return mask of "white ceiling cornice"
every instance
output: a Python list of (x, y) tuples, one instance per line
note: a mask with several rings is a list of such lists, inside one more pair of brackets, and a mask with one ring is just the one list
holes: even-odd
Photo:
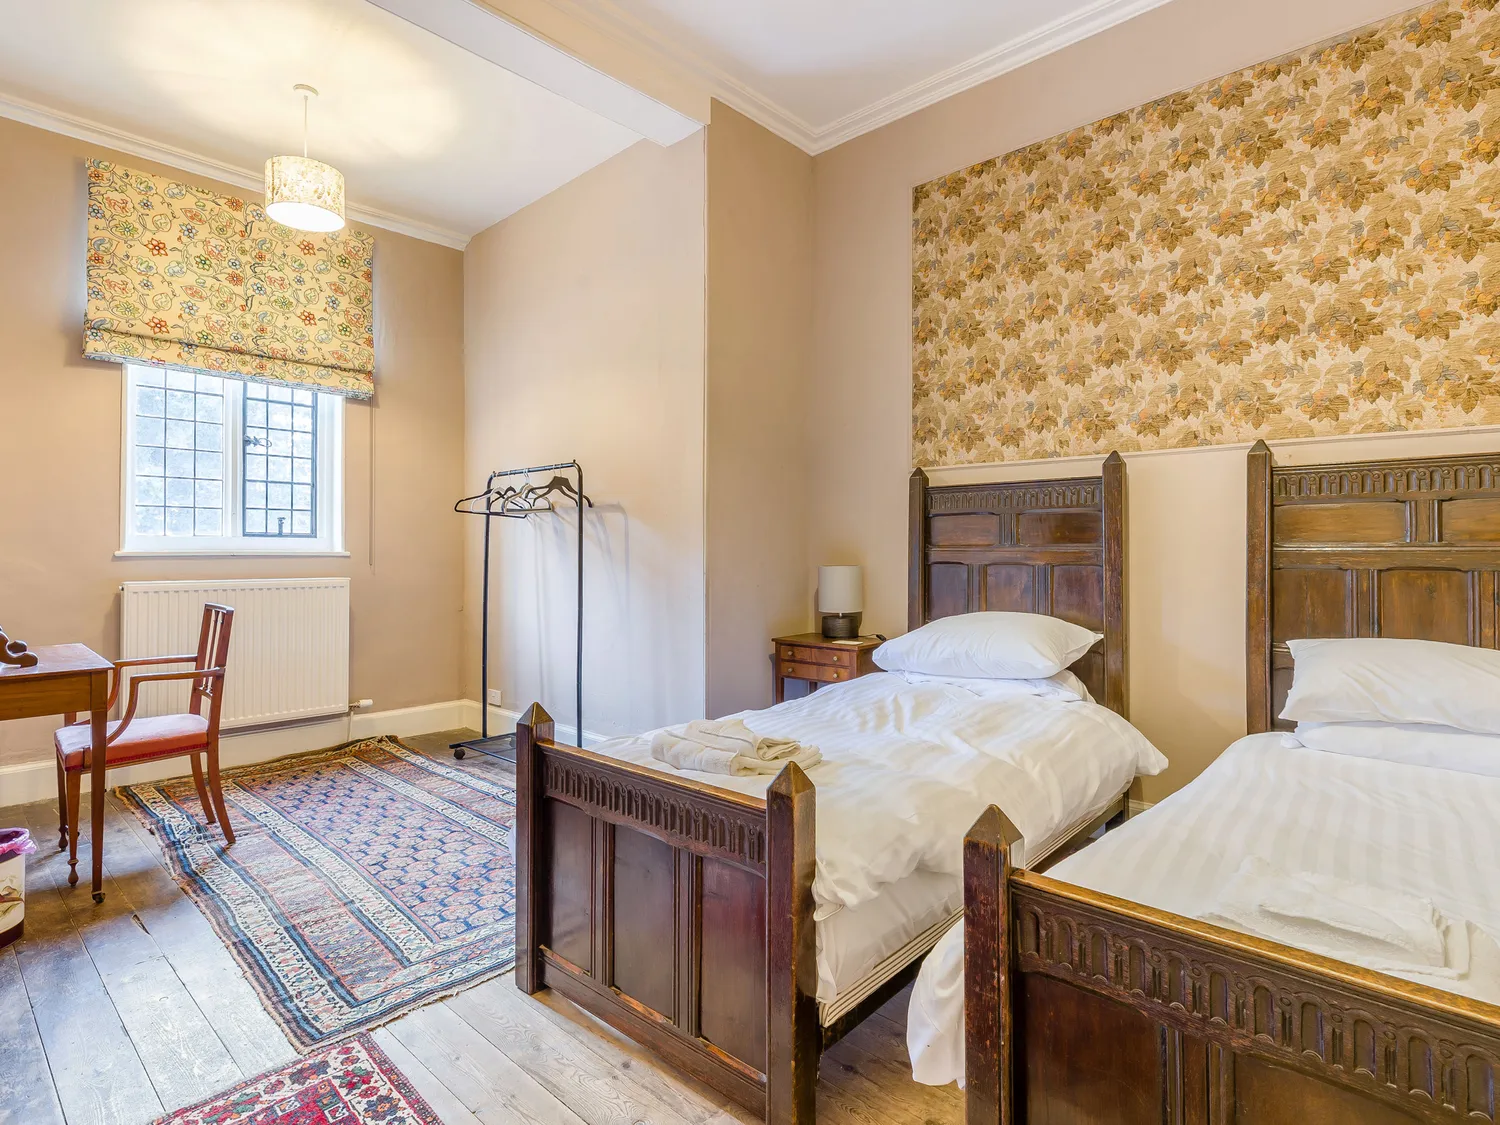
[(665, 36), (607, 0), (596, 0), (586, 6), (578, 0), (545, 0), (549, 4), (630, 47), (650, 53), (668, 65), (676, 66), (707, 86), (712, 95), (813, 156), (817, 154), (1066, 47), (1168, 2), (1164, 0), (1099, 0), (838, 119), (820, 127), (812, 125), (744, 84), (692, 49)]
[(1092, 4), (1009, 41), (831, 123), (817, 132), (817, 148), (808, 151), (820, 152), (1081, 41), (1168, 2), (1164, 0), (1096, 0)]
[(660, 65), (682, 72), (706, 88), (711, 96), (718, 99), (809, 154), (819, 152), (817, 130), (801, 118), (759, 94), (698, 53), (674, 40), (607, 0), (586, 6), (576, 0), (542, 0), (548, 5), (630, 49), (640, 52)]
[[(232, 184), (258, 193), (264, 190), (264, 173), (235, 165), (165, 144), (88, 119), (7, 95), (0, 95), (0, 116), (195, 174)], [(378, 209), (348, 205), (345, 211), (351, 220), (460, 250), (465, 248), (469, 240), (465, 235)]]

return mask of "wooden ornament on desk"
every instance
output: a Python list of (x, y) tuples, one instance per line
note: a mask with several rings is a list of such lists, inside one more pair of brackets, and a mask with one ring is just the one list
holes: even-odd
[(29, 651), (26, 644), (22, 641), (9, 639), (2, 626), (0, 629), (0, 664), (8, 664), (23, 667), (33, 667), (39, 662), (39, 658), (36, 654)]

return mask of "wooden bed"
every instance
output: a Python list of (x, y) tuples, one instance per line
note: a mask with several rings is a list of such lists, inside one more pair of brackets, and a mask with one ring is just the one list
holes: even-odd
[[(1101, 1122), (1161, 1125), (1391, 1125), (1416, 1121), (1495, 1121), (1500, 1073), (1500, 1008), (1011, 868), (1008, 853), (1017, 833), (993, 807), (966, 837), (965, 1012), (968, 1125)], [(1500, 455), (1275, 468), (1264, 442), (1249, 453), (1247, 608), (1248, 727), (1251, 734), (1291, 725), (1276, 719), (1291, 683), (1290, 638), (1392, 635), (1496, 648), (1500, 561)], [(1255, 825), (1226, 825), (1226, 831), (1254, 832)]]
[[(550, 987), (774, 1125), (813, 1122), (819, 1054), (913, 979), (925, 950), (850, 1013), (827, 1027), (819, 1019), (812, 885), (815, 867), (814, 787), (795, 764), (779, 773), (762, 801), (555, 742), (551, 717), (534, 704), (517, 727), (517, 983), (527, 993)], [(1113, 454), (1099, 477), (930, 489), (920, 469), (911, 478), (910, 626), (965, 611), (1009, 609), (1051, 613), (1102, 632), (1105, 638), (1073, 666), (1099, 701), (1124, 714), (1126, 694), (1124, 612), (1124, 465)], [(1123, 811), (1123, 799), (1074, 836), (1080, 839)]]

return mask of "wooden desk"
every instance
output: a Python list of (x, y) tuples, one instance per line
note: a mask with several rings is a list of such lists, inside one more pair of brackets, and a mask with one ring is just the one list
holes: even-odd
[[(90, 756), (91, 794), (92, 888), (95, 903), (103, 902), (102, 867), (106, 753), (102, 752), (105, 744), (110, 674), (114, 665), (80, 643), (33, 648), (40, 661), (31, 668), (0, 664), (0, 720), (58, 715), (70, 712), (90, 712), (93, 751)], [(70, 873), (69, 885), (77, 883), (76, 865)]]

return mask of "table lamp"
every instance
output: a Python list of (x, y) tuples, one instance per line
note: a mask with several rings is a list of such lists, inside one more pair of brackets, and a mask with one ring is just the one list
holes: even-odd
[(822, 619), (822, 636), (832, 639), (852, 639), (858, 637), (863, 606), (862, 567), (857, 565), (820, 566), (818, 573), (818, 606)]

